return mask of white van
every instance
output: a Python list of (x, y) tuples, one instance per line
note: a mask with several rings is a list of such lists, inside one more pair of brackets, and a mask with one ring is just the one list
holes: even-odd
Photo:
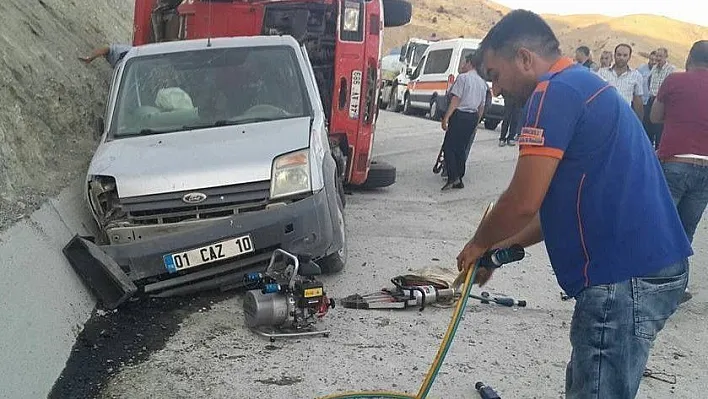
[[(431, 43), (415, 69), (412, 73), (404, 96), (404, 113), (408, 114), (419, 113), (423, 111), (427, 112), (432, 120), (440, 120), (444, 112), (447, 107), (446, 96), (447, 90), (452, 86), (467, 55), (475, 53), (479, 47), (480, 39), (457, 38)], [(494, 129), (503, 118), (503, 100), (500, 95), (493, 98), (490, 91), (487, 96), (487, 102), (485, 108), (485, 125)], [(491, 84), (487, 84), (491, 88)]]

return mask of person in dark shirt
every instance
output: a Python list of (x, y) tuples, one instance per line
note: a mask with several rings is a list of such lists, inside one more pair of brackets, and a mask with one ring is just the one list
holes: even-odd
[[(659, 145), (658, 152), (666, 179), (688, 238), (692, 242), (696, 230), (708, 203), (708, 111), (708, 46), (708, 40), (701, 40), (694, 44), (689, 54), (686, 65), (686, 72), (676, 72), (667, 76), (660, 88), (651, 110), (651, 122), (664, 124), (662, 139)], [(686, 290), (683, 300), (689, 300), (692, 295)]]
[[(525, 247), (544, 241), (557, 280), (565, 292), (576, 299), (570, 330), (572, 350), (566, 371), (565, 398), (570, 399), (631, 399), (637, 395), (653, 341), (678, 307), (688, 280), (688, 259), (693, 253), (662, 172), (661, 166), (638, 118), (616, 89), (590, 70), (561, 55), (557, 38), (546, 22), (539, 16), (529, 11), (515, 10), (503, 17), (488, 33), (479, 46), (483, 61), (482, 74), (492, 81), (494, 92), (507, 93), (525, 101), (523, 124), (518, 142), (520, 152), (511, 182), (458, 256), (458, 269), (467, 270), (488, 250), (518, 244)], [(473, 281), (482, 286), (491, 277), (492, 271), (482, 267)]]
[(590, 50), (587, 46), (579, 46), (576, 50), (575, 58), (576, 62), (591, 70), (596, 72), (599, 70), (599, 66), (591, 59)]

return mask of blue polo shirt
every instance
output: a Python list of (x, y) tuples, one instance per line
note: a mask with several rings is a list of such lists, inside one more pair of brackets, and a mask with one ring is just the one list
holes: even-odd
[(519, 138), (520, 156), (537, 155), (558, 158), (560, 162), (541, 207), (540, 218), (546, 247), (559, 284), (571, 296), (575, 296), (587, 286), (620, 282), (653, 272), (689, 257), (693, 254), (665, 180), (661, 167), (641, 123), (629, 105), (615, 89), (594, 73), (566, 58), (562, 58), (543, 77), (524, 107), (524, 123)]

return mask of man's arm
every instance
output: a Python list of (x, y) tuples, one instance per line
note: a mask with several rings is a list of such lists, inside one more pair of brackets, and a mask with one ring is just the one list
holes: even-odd
[(670, 102), (670, 98), (674, 83), (676, 75), (669, 74), (664, 81), (660, 87), (657, 94), (650, 111), (650, 121), (653, 123), (663, 123), (665, 115), (665, 105), (667, 101)]
[(640, 121), (644, 121), (644, 109), (642, 97), (644, 95), (643, 82), (643, 77), (639, 71), (634, 71), (635, 81), (633, 90), (633, 94), (632, 105), (634, 110)]
[(639, 95), (635, 94), (633, 97), (632, 102), (632, 106), (636, 114), (640, 121), (642, 121), (644, 117), (644, 109), (642, 97)]
[(109, 53), (110, 49), (110, 47), (106, 46), (107, 47), (103, 47), (95, 49), (90, 56), (83, 57), (79, 57), (79, 61), (80, 60), (86, 63), (90, 63), (95, 59), (102, 56), (104, 57)]
[(502, 194), (490, 213), (481, 224), (471, 242), (486, 250), (490, 248), (495, 244), (506, 240), (518, 234), (536, 218), (559, 163), (560, 159), (552, 157), (533, 155), (519, 156), (515, 173), (507, 190)]
[(664, 119), (665, 108), (663, 103), (657, 98), (653, 103), (650, 113), (650, 118), (651, 122), (656, 124), (663, 123)]
[(450, 102), (448, 105), (448, 108), (442, 120), (442, 128), (444, 131), (448, 131), (447, 130), (449, 119), (454, 112), (456, 110), (460, 103), (460, 98), (453, 94), (451, 97)]
[(516, 244), (520, 245), (525, 248), (534, 245), (543, 241), (544, 239), (540, 221), (540, 215), (537, 213), (530, 223), (518, 233), (507, 239), (503, 240), (492, 246), (492, 248), (506, 248)]

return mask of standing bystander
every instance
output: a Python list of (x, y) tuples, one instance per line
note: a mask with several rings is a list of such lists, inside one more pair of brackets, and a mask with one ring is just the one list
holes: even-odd
[(464, 188), (462, 180), (465, 174), (465, 166), (468, 149), (473, 141), (477, 126), (484, 111), (486, 94), (488, 87), (485, 81), (477, 74), (476, 69), (478, 61), (478, 56), (474, 54), (468, 54), (459, 74), (450, 90), (451, 96), (450, 103), (441, 123), (442, 129), (446, 132), (443, 144), (445, 167), (447, 174), (447, 182), (441, 189)]
[(651, 123), (649, 117), (651, 108), (648, 104), (649, 98), (650, 98), (649, 83), (651, 71), (656, 63), (656, 50), (653, 50), (650, 54), (647, 62), (638, 67), (637, 69), (643, 77), (643, 93), (642, 100), (644, 108), (644, 113), (643, 124), (645, 128), (645, 131), (648, 131)]
[(575, 57), (575, 61), (580, 64), (593, 71), (598, 71), (599, 65), (592, 60), (591, 53), (589, 47), (585, 46), (581, 46), (576, 49)]
[[(668, 50), (665, 48), (660, 48), (656, 50), (656, 65), (653, 67), (649, 76), (649, 92), (650, 96), (647, 104), (650, 109), (655, 100), (661, 86), (668, 75), (676, 71), (676, 67), (667, 62), (668, 54)], [(660, 143), (663, 129), (663, 124), (659, 123), (655, 123), (650, 120), (647, 132), (650, 140), (656, 149), (658, 148)]]
[(643, 120), (644, 112), (644, 108), (641, 96), (643, 95), (642, 80), (641, 74), (636, 70), (631, 69), (628, 64), (632, 54), (632, 49), (630, 45), (622, 43), (616, 46), (614, 52), (614, 57), (615, 63), (609, 68), (603, 68), (598, 71), (599, 76), (616, 88), (623, 99), (630, 104), (641, 122)]
[[(659, 91), (651, 111), (651, 122), (664, 124), (664, 133), (658, 152), (667, 182), (689, 241), (693, 241), (694, 234), (708, 203), (708, 111), (708, 46), (708, 40), (702, 40), (695, 43), (690, 51), (686, 64), (686, 72), (672, 74), (666, 78)], [(684, 296), (684, 301), (692, 298), (688, 290)]]
[(523, 103), (516, 102), (511, 96), (505, 96), (505, 104), (504, 117), (501, 128), (501, 132), (499, 140), (499, 146), (501, 147), (506, 145), (513, 146), (515, 145), (515, 141), (518, 135), (518, 129), (522, 115)]
[[(606, 50), (601, 53), (600, 62), (600, 68), (608, 68), (612, 66), (613, 62), (613, 53), (610, 51)], [(615, 51), (616, 53), (616, 48)]]

